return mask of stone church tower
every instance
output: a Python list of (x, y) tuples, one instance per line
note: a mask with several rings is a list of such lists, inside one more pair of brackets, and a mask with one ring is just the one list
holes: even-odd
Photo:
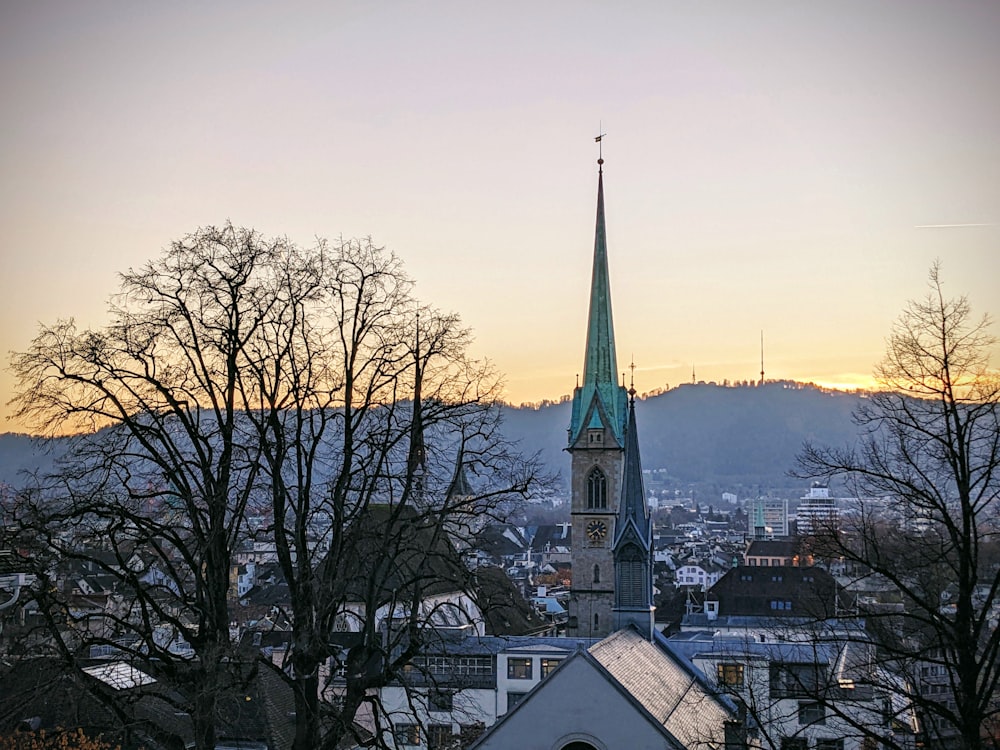
[(613, 545), (623, 477), (625, 439), (629, 412), (627, 392), (618, 379), (608, 269), (603, 187), (603, 168), (599, 166), (596, 227), (588, 325), (583, 378), (574, 391), (567, 449), (571, 455), (571, 504), (573, 576), (568, 614), (567, 636), (602, 638), (612, 632), (615, 598), (615, 573)]

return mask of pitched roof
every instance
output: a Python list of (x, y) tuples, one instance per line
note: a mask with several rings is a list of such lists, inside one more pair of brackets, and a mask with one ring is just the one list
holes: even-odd
[(712, 692), (696, 671), (689, 668), (658, 645), (642, 637), (632, 628), (614, 633), (590, 648), (589, 652), (633, 698), (637, 701), (685, 747), (692, 747), (711, 741), (721, 744), (724, 739), (724, 724), (733, 718), (726, 707)]
[(848, 597), (835, 578), (821, 568), (790, 566), (742, 566), (730, 569), (710, 590), (709, 595), (719, 601), (718, 615), (723, 616), (749, 616), (834, 618), (840, 610), (850, 606)]
[(335, 565), (337, 570), (329, 579), (342, 582), (346, 587), (345, 595), (352, 601), (366, 601), (373, 597), (380, 603), (419, 592), (422, 597), (469, 590), (469, 574), (435, 513), (420, 513), (412, 507), (372, 504), (353, 524), (347, 534), (347, 545), (336, 560), (330, 559), (327, 564)]
[(487, 632), (491, 635), (504, 636), (516, 636), (525, 635), (549, 627), (548, 623), (536, 613), (514, 586), (504, 571), (498, 568), (481, 567), (477, 569), (473, 577), (473, 594), (477, 604), (485, 619)]

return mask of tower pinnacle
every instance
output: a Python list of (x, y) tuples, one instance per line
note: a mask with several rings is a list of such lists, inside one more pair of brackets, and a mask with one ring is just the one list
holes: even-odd
[[(607, 419), (619, 446), (623, 443), (627, 401), (624, 387), (618, 383), (608, 267), (603, 181), (603, 158), (598, 160), (599, 167), (596, 224), (589, 312), (582, 385), (575, 390), (569, 440), (571, 445), (575, 442), (594, 407), (600, 411), (599, 418)], [(603, 134), (596, 139), (600, 144)]]

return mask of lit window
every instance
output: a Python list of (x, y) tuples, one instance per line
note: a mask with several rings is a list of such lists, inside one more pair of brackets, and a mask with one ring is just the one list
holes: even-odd
[(744, 683), (744, 665), (736, 663), (717, 663), (717, 681), (719, 686), (728, 687), (741, 687)]
[(541, 672), (541, 677), (544, 678), (548, 676), (558, 665), (563, 660), (555, 658), (542, 658), (540, 666)]
[(394, 725), (394, 732), (395, 740), (397, 745), (409, 745), (416, 746), (420, 745), (420, 728), (418, 724), (412, 723), (402, 723)]
[(507, 662), (508, 668), (508, 679), (532, 679), (532, 658), (508, 658)]

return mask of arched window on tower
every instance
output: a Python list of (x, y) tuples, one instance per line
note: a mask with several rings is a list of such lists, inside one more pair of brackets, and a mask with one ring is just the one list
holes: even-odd
[(593, 583), (600, 583), (600, 567), (597, 563), (593, 567)]
[(587, 478), (587, 505), (588, 509), (603, 509), (608, 507), (607, 492), (607, 479), (601, 468), (595, 467), (589, 474)]
[(599, 614), (595, 613), (593, 619), (593, 628), (595, 631), (599, 629)]

